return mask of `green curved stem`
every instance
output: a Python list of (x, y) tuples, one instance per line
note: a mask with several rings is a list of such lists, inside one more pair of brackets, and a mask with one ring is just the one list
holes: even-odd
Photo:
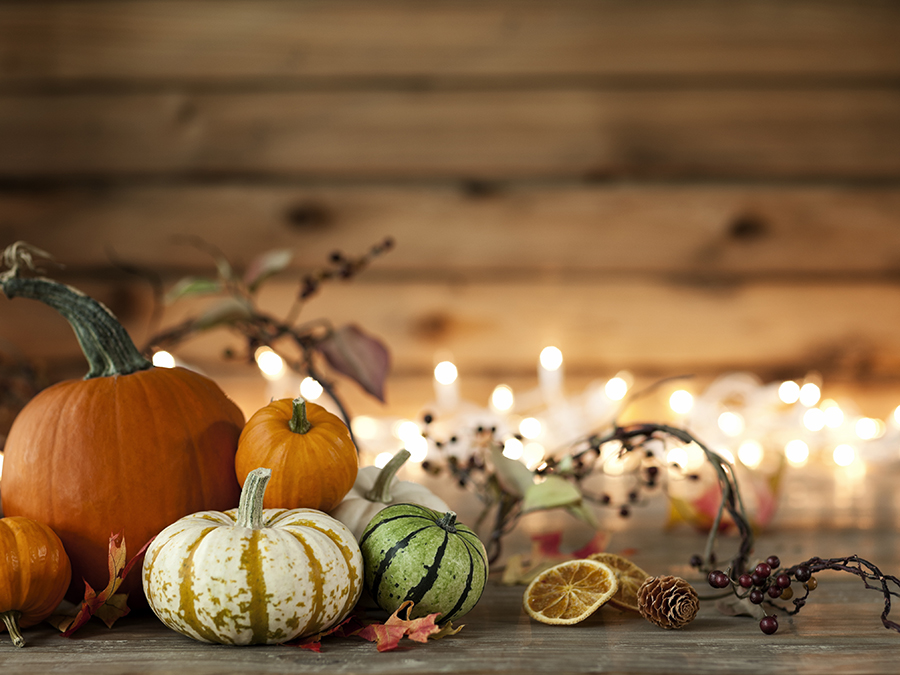
[(21, 297), (38, 300), (54, 308), (69, 322), (73, 329), (90, 367), (85, 379), (117, 375), (125, 375), (152, 367), (152, 363), (140, 354), (130, 337), (109, 309), (100, 303), (74, 288), (45, 278), (25, 278), (12, 275), (0, 279), (0, 286), (8, 298)]
[(0, 613), (0, 617), (5, 625), (9, 633), (13, 644), (17, 647), (24, 647), (26, 643), (20, 631), (18, 624), (18, 620), (21, 614), (18, 610), (11, 610), (6, 612)]
[(391, 494), (390, 490), (392, 482), (401, 466), (408, 460), (411, 455), (409, 451), (401, 448), (381, 470), (372, 488), (364, 494), (366, 500), (373, 502), (379, 502), (385, 504), (391, 504)]
[(309, 432), (312, 426), (307, 417), (306, 402), (301, 396), (293, 400), (293, 412), (292, 417), (289, 423), (289, 427), (292, 432), (300, 434), (305, 434)]
[(271, 476), (271, 469), (262, 467), (255, 469), (249, 473), (244, 483), (241, 493), (236, 521), (236, 526), (254, 529), (260, 529), (264, 528), (263, 513), (263, 503), (266, 486)]

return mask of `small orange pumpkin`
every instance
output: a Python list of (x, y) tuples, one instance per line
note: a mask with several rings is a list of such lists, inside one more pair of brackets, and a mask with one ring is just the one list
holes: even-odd
[(254, 413), (247, 422), (241, 434), (235, 459), (236, 474), (241, 486), (252, 469), (263, 467), (271, 469), (273, 474), (265, 493), (264, 508), (310, 508), (328, 512), (335, 507), (354, 485), (358, 469), (357, 451), (347, 427), (340, 418), (316, 404), (298, 398), (276, 400)]
[(36, 624), (47, 618), (61, 602), (69, 585), (71, 577), (70, 562), (60, 539), (48, 526), (25, 517), (8, 517), (0, 519), (0, 616), (15, 646), (22, 647), (26, 643), (18, 629)]

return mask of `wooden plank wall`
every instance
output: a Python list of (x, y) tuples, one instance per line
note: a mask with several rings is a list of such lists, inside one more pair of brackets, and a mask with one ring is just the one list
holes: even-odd
[[(687, 371), (710, 377), (733, 368), (748, 369), (767, 379), (821, 372), (827, 381), (877, 399), (872, 414), (883, 414), (900, 399), (900, 7), (892, 1), (646, 0), (467, 1), (94, 0), (0, 3), (0, 241), (25, 239), (56, 254), (67, 266), (62, 275), (111, 304), (140, 342), (148, 334), (151, 305), (147, 286), (116, 269), (113, 259), (153, 268), (167, 281), (212, 270), (208, 257), (174, 238), (194, 234), (216, 245), (239, 266), (270, 248), (289, 247), (296, 252), (292, 268), (265, 291), (263, 303), (275, 313), (289, 304), (301, 274), (319, 266), (334, 248), (357, 254), (389, 234), (397, 248), (350, 284), (331, 285), (304, 309), (304, 317), (357, 322), (386, 341), (394, 359), (386, 409), (350, 393), (357, 409), (407, 414), (430, 395), (430, 374), (437, 354), (451, 353), (472, 396), (483, 397), (499, 379), (529, 384), (542, 346), (559, 345), (575, 384), (626, 368), (646, 380)], [(0, 338), (61, 374), (80, 368), (76, 344), (56, 317), (28, 304), (0, 302)], [(258, 378), (218, 357), (231, 338), (220, 335), (184, 345), (179, 355), (216, 374), (248, 408), (262, 394)], [(197, 305), (172, 307), (164, 321), (176, 322)]]

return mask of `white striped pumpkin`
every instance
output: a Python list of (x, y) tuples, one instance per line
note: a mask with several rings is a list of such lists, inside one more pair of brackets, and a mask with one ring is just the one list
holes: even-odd
[(324, 513), (311, 509), (262, 509), (263, 495), (271, 470), (258, 469), (250, 473), (242, 491), (240, 507), (226, 512), (204, 511), (182, 518), (163, 530), (147, 550), (143, 567), (143, 587), (150, 607), (161, 621), (172, 629), (199, 641), (229, 644), (277, 644), (325, 630), (345, 618), (355, 606), (362, 590), (363, 560), (354, 536), (343, 524)]

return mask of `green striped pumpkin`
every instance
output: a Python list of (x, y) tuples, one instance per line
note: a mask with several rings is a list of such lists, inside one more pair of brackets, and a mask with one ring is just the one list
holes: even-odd
[(455, 620), (469, 612), (481, 597), (488, 573), (487, 555), (484, 546), (471, 529), (456, 521), (456, 514), (452, 512), (443, 513), (415, 504), (396, 504), (383, 509), (368, 524), (359, 542), (364, 561), (366, 589), (379, 607), (393, 613), (407, 600), (415, 604), (411, 618), (439, 612), (441, 624)]
[(264, 488), (272, 471), (259, 468), (249, 474), (242, 491), (240, 507), (226, 512), (204, 511), (182, 518), (163, 530), (147, 550), (143, 566), (143, 587), (150, 607), (163, 623), (176, 631), (200, 641), (229, 644), (277, 644), (325, 630), (345, 618), (354, 607), (362, 591), (363, 561), (354, 536), (343, 524), (320, 511), (309, 509), (262, 509)]

